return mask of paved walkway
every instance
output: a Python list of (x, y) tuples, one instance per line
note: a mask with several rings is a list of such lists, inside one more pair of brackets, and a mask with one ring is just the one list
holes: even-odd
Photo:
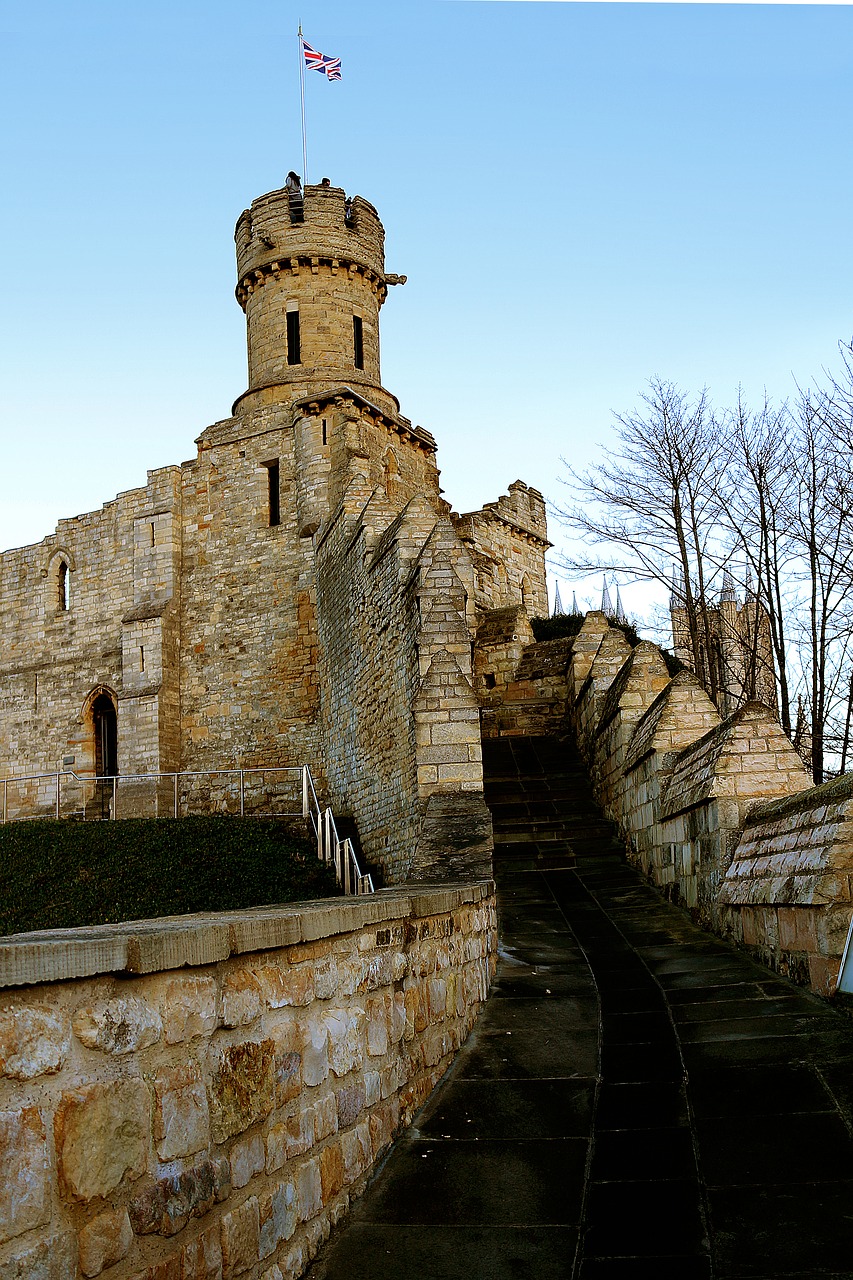
[(610, 826), (596, 814), (579, 760), (552, 739), (502, 739), (486, 744), (487, 798), (494, 812), (502, 953), (492, 999), (452, 1069), (309, 1274), (318, 1280), (581, 1280), (630, 1276), (657, 1280), (729, 1277), (853, 1280), (853, 1022), (696, 927), (624, 864)]

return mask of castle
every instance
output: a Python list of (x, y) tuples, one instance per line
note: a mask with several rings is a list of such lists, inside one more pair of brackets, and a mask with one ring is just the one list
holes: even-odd
[[(477, 634), (495, 610), (547, 615), (544, 556), (548, 545), (543, 497), (520, 481), (482, 510), (458, 516), (441, 496), (434, 436), (406, 418), (380, 378), (379, 312), (390, 286), (406, 281), (385, 271), (383, 226), (373, 205), (325, 182), (297, 193), (278, 189), (255, 200), (236, 222), (237, 298), (248, 320), (248, 385), (226, 418), (203, 430), (192, 460), (150, 471), (145, 485), (122, 493), (99, 509), (64, 521), (39, 544), (8, 551), (0, 559), (0, 779), (69, 770), (91, 778), (308, 764), (335, 811), (353, 818), (366, 856), (389, 881), (447, 874), (455, 856), (489, 859), (490, 821), (482, 799), (479, 695), (489, 686), (488, 662), (476, 661)], [(15, 791), (21, 813), (45, 807), (36, 781)], [(159, 810), (169, 813), (166, 783)]]
[(697, 607), (697, 644), (691, 636), (688, 612), (683, 583), (674, 582), (670, 600), (670, 609), (674, 655), (689, 669), (696, 672), (723, 717), (729, 716), (749, 701), (759, 701), (776, 712), (778, 707), (770, 620), (768, 614), (748, 585), (742, 603), (738, 598), (734, 582), (730, 574), (726, 571), (716, 606)]

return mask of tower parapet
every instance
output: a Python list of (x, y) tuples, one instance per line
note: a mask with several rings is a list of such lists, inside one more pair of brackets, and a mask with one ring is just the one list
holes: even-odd
[(401, 276), (386, 277), (384, 261), (384, 229), (374, 206), (359, 195), (349, 201), (342, 188), (309, 184), (302, 199), (295, 200), (286, 188), (259, 197), (239, 218), (235, 232), (238, 272), (236, 295), (247, 317), (249, 388), (233, 407), (242, 411), (264, 404), (315, 396), (334, 386), (351, 386), (388, 414), (400, 411), (397, 400), (381, 387), (379, 313), (390, 283), (399, 283)]

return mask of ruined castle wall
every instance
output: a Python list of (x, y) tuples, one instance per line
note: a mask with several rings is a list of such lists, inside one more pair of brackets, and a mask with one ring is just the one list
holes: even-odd
[(335, 812), (354, 817), (367, 861), (381, 868), (387, 883), (401, 882), (409, 872), (419, 821), (415, 734), (412, 704), (419, 681), (417, 645), (417, 600), (406, 580), (415, 548), (404, 559), (399, 543), (393, 539), (380, 549), (380, 539), (396, 518), (381, 494), (364, 483), (354, 486), (317, 547), (317, 592), (325, 755), (330, 802)]
[(0, 1275), (16, 1280), (71, 1280), (108, 1274), (127, 1280), (266, 1275), (296, 1280), (361, 1190), (390, 1142), (424, 1102), (467, 1036), (486, 997), (495, 962), (496, 930), (493, 884), (483, 884), (151, 922), (129, 929), (113, 925), (0, 943), (0, 1162)]
[[(160, 715), (157, 705), (164, 664), (168, 665), (174, 649), (173, 637), (162, 638), (160, 624), (125, 623), (125, 618), (145, 605), (162, 613), (179, 588), (179, 532), (178, 468), (150, 472), (148, 485), (122, 494), (99, 510), (59, 522), (56, 533), (41, 543), (3, 553), (0, 565), (0, 776), (58, 770), (66, 763), (78, 773), (91, 773), (95, 766), (91, 696), (103, 687), (117, 704), (119, 769), (135, 768), (141, 753), (159, 751), (150, 715), (147, 736), (128, 731), (134, 719), (133, 698), (145, 685), (155, 723)], [(60, 602), (60, 565), (67, 565), (64, 609)], [(175, 698), (174, 680), (168, 697)]]
[(509, 492), (479, 511), (452, 517), (457, 533), (466, 544), (477, 572), (476, 603), (482, 611), (523, 604), (529, 617), (548, 617), (545, 565), (545, 553), (549, 547), (544, 500), (540, 492), (516, 480), (509, 488)]

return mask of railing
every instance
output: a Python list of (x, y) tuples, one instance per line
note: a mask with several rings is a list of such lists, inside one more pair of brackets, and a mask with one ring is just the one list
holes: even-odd
[[(375, 892), (371, 875), (361, 873), (351, 840), (339, 838), (331, 808), (321, 809), (308, 765), (286, 768), (265, 768), (137, 774), (98, 777), (78, 775), (72, 770), (2, 779), (2, 824), (47, 816), (92, 820), (117, 819), (120, 806), (126, 816), (145, 816), (146, 807), (152, 809), (151, 817), (179, 817), (202, 812), (238, 813), (242, 816), (302, 818), (310, 823), (320, 860), (334, 864), (337, 879), (346, 894), (363, 894)], [(291, 787), (287, 802), (298, 807), (282, 810), (269, 808), (270, 791), (280, 797), (289, 780)], [(23, 788), (30, 796), (10, 810), (10, 790)], [(256, 785), (274, 774), (277, 778), (272, 788)]]
[(303, 766), (303, 814), (311, 823), (316, 840), (318, 857), (322, 860), (333, 862), (337, 879), (345, 894), (352, 895), (369, 894), (375, 892), (371, 874), (361, 872), (351, 840), (347, 838), (341, 841), (338, 834), (331, 808), (321, 809), (308, 766)]

